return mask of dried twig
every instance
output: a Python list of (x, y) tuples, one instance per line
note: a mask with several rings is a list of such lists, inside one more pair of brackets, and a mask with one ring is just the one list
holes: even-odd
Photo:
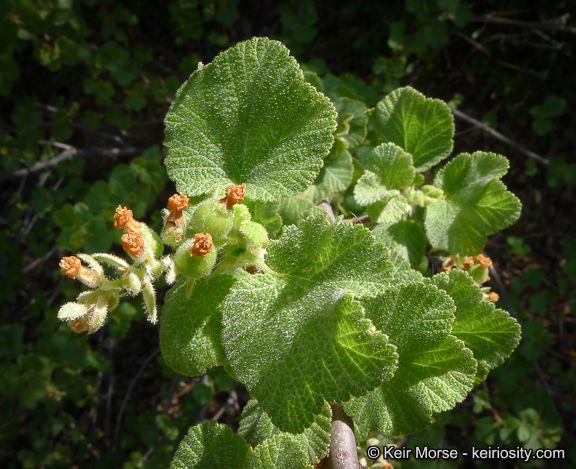
[[(143, 153), (144, 149), (135, 147), (104, 149), (100, 148), (93, 148), (79, 149), (71, 147), (62, 152), (57, 156), (47, 161), (38, 162), (29, 168), (23, 168), (4, 175), (0, 176), (0, 182), (30, 175), (54, 168), (58, 164), (65, 161), (71, 160), (74, 156), (111, 158), (135, 156)], [(53, 144), (58, 142), (51, 142)]]
[(488, 125), (479, 121), (476, 119), (458, 110), (452, 110), (453, 114), (457, 117), (485, 131), (493, 137), (536, 161), (547, 166), (549, 165), (549, 161), (541, 156), (529, 150), (513, 141), (495, 130)]

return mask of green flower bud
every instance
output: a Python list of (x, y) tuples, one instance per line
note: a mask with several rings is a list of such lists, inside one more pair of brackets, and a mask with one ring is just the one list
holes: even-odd
[(210, 233), (214, 242), (217, 246), (223, 244), (234, 223), (234, 212), (232, 209), (228, 210), (223, 202), (218, 199), (212, 198), (204, 201), (197, 207), (192, 217), (190, 228), (196, 233)]
[(476, 264), (471, 267), (468, 270), (469, 275), (473, 278), (476, 283), (480, 285), (488, 280), (488, 275), (489, 273), (487, 268), (477, 264)]
[(254, 246), (263, 247), (267, 246), (269, 240), (267, 231), (261, 224), (253, 221), (249, 221), (242, 224), (240, 231), (245, 238)]
[(216, 261), (217, 252), (212, 245), (212, 238), (210, 234), (196, 233), (194, 240), (187, 240), (179, 247), (174, 256), (175, 267), (177, 272), (192, 278), (198, 278), (210, 273)]

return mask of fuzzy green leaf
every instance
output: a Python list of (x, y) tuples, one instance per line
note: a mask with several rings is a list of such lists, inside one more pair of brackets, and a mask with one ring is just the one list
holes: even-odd
[(253, 200), (275, 200), (281, 195), (291, 195), (302, 191), (315, 179), (333, 142), (333, 133), (336, 127), (336, 112), (329, 100), (306, 82), (297, 63), (281, 43), (264, 38), (253, 38), (219, 54), (212, 63), (193, 73), (190, 78), (180, 89), (166, 117), (166, 145), (170, 150), (165, 162), (170, 178), (176, 182), (178, 191), (191, 196), (209, 193), (232, 184), (247, 183), (246, 196)]
[(263, 443), (269, 438), (278, 434), (283, 434), (297, 441), (307, 454), (309, 463), (313, 463), (318, 459), (323, 457), (327, 452), (330, 444), (331, 422), (331, 411), (329, 405), (325, 402), (320, 414), (314, 416), (314, 423), (301, 434), (294, 435), (290, 433), (284, 433), (275, 426), (268, 415), (261, 407), (256, 400), (250, 400), (243, 410), (238, 431), (253, 447)]
[(255, 275), (244, 277), (234, 285), (225, 303), (223, 344), (231, 366), (277, 427), (284, 431), (300, 433), (314, 422), (314, 416), (320, 413), (325, 401), (342, 402), (376, 387), (394, 372), (396, 359), (394, 349), (383, 334), (372, 329), (355, 297), (380, 293), (387, 287), (392, 275), (385, 248), (374, 241), (372, 234), (364, 226), (340, 222), (331, 225), (322, 217), (310, 217), (301, 222), (298, 227), (288, 226), (279, 240), (270, 242), (266, 263), (278, 275)]
[(171, 468), (176, 469), (220, 469), (243, 468), (249, 467), (252, 454), (250, 447), (240, 435), (233, 433), (229, 426), (210, 421), (192, 427), (179, 446), (172, 461)]
[(409, 262), (412, 268), (417, 268), (425, 254), (426, 247), (428, 242), (425, 233), (414, 220), (402, 220), (398, 222), (390, 225), (384, 224), (376, 225), (373, 230), (376, 239), (383, 242), (392, 249), (396, 251)]
[(425, 226), (428, 237), (432, 246), (437, 249), (444, 249), (453, 254), (477, 255), (485, 245), (487, 237), (510, 225), (519, 217), (521, 204), (515, 196), (506, 190), (505, 186), (498, 179), (506, 173), (509, 164), (505, 157), (491, 153), (477, 152), (472, 155), (462, 154), (455, 158), (438, 173), (434, 185), (444, 191), (445, 198), (428, 206), (426, 210)]
[(389, 198), (389, 192), (382, 182), (382, 179), (372, 171), (366, 170), (362, 176), (358, 180), (354, 188), (354, 200), (359, 204), (363, 206), (367, 206), (386, 199)]
[(367, 131), (368, 118), (366, 114), (367, 108), (365, 104), (359, 101), (344, 97), (335, 100), (335, 105), (338, 115), (338, 124), (335, 136), (345, 141), (350, 149), (360, 146), (366, 137)]
[(225, 359), (221, 341), (222, 327), (222, 315), (220, 307), (235, 280), (230, 275), (219, 275), (199, 280), (188, 297), (188, 286), (186, 282), (181, 282), (176, 285), (167, 293), (160, 321), (160, 343), (162, 355), (167, 364), (175, 371), (187, 376), (197, 376), (201, 375), (211, 368), (225, 364)]
[(463, 271), (454, 270), (433, 276), (428, 282), (443, 290), (451, 296), (456, 306), (455, 318), (452, 334), (466, 343), (467, 347), (471, 349), (478, 364), (477, 377), (481, 380), (485, 379), (489, 371), (499, 365), (509, 356), (519, 343), (521, 336), (520, 325), (505, 311), (495, 308), (494, 304), (483, 299), (482, 293), (471, 277)]
[(406, 87), (395, 90), (379, 103), (373, 115), (373, 123), (377, 133), (382, 142), (391, 142), (399, 146), (412, 155), (415, 169), (419, 172), (427, 170), (448, 156), (453, 149), (454, 121), (450, 109), (443, 101), (426, 97), (412, 88)]
[(392, 288), (374, 298), (366, 298), (362, 300), (367, 316), (371, 318), (375, 326), (389, 336), (391, 342), (396, 345), (399, 356), (398, 368), (393, 378), (365, 396), (351, 400), (345, 409), (353, 416), (359, 431), (373, 431), (387, 435), (395, 436), (413, 433), (432, 423), (433, 413), (448, 410), (464, 399), (474, 384), (476, 361), (463, 342), (450, 335), (451, 325), (454, 318), (454, 305), (450, 297), (440, 290), (418, 283)]
[(367, 164), (366, 168), (380, 176), (382, 184), (388, 189), (401, 189), (413, 183), (416, 172), (412, 162), (412, 157), (401, 148), (393, 143), (386, 143), (380, 145), (373, 149), (368, 158)]
[(345, 190), (351, 182), (354, 171), (351, 154), (347, 151), (338, 152), (333, 150), (325, 159), (324, 165), (315, 181), (303, 194), (314, 204), (319, 203), (331, 194)]
[(253, 455), (251, 459), (249, 469), (313, 469), (312, 465), (308, 464), (307, 457), (297, 441), (284, 434), (273, 436), (255, 448)]
[(263, 225), (266, 229), (270, 238), (275, 238), (278, 234), (282, 227), (283, 223), (282, 217), (279, 213), (280, 207), (280, 201), (270, 202), (258, 202), (258, 201), (249, 206), (252, 217), (253, 220)]
[(381, 201), (374, 204), (367, 209), (367, 212), (373, 221), (379, 224), (391, 224), (399, 221), (406, 217), (410, 212), (411, 208), (406, 198), (397, 190), (387, 191), (386, 197)]
[(282, 197), (279, 202), (279, 213), (282, 219), (283, 225), (296, 225), (305, 218), (310, 216), (317, 215), (321, 216), (326, 214), (325, 210), (315, 205), (311, 199), (310, 200), (306, 194), (298, 196)]

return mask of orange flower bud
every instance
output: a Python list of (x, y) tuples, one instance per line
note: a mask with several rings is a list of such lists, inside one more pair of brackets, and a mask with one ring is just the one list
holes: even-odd
[(186, 222), (181, 212), (188, 207), (189, 202), (189, 198), (184, 194), (180, 193), (181, 194), (175, 194), (169, 198), (168, 203), (168, 208), (171, 212), (166, 221), (168, 229), (173, 231), (175, 227), (182, 226), (186, 224)]
[(75, 279), (78, 275), (82, 267), (80, 259), (74, 256), (64, 257), (59, 264), (60, 268), (60, 272), (64, 275), (70, 277), (68, 278)]
[(479, 264), (484, 268), (492, 267), (493, 265), (491, 259), (487, 257), (482, 254), (478, 254), (480, 255), (474, 257), (475, 262)]
[(114, 218), (114, 227), (118, 229), (123, 229), (127, 232), (132, 232), (139, 233), (142, 225), (133, 218), (133, 212), (129, 209), (118, 206), (115, 213)]
[(243, 201), (245, 196), (245, 190), (246, 184), (240, 185), (232, 185), (228, 187), (226, 191), (226, 196), (221, 200), (226, 203), (226, 207), (229, 211), (236, 203)]
[(137, 233), (129, 231), (122, 236), (121, 239), (123, 243), (123, 249), (127, 252), (137, 260), (140, 261), (144, 260), (146, 253), (145, 243), (142, 237)]
[(179, 193), (181, 194), (175, 194), (169, 198), (168, 203), (168, 209), (174, 212), (181, 212), (188, 207), (189, 199), (185, 194)]
[(194, 244), (190, 248), (191, 255), (195, 254), (200, 256), (204, 256), (208, 255), (211, 251), (213, 246), (212, 236), (208, 233), (205, 234), (201, 233), (194, 234), (195, 240)]
[(497, 302), (499, 298), (499, 296), (498, 294), (494, 292), (490, 292), (488, 295), (487, 300), (493, 303)]

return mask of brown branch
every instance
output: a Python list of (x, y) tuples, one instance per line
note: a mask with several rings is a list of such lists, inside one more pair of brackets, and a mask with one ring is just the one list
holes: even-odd
[(341, 405), (335, 404), (331, 405), (332, 413), (332, 425), (330, 449), (326, 466), (326, 469), (358, 469), (363, 467), (358, 463), (357, 451), (352, 419), (345, 413)]
[(62, 152), (57, 156), (49, 160), (35, 163), (31, 168), (23, 168), (4, 175), (0, 176), (0, 182), (18, 178), (52, 169), (57, 165), (62, 162), (70, 160), (75, 156), (88, 157), (102, 157), (111, 158), (135, 156), (142, 153), (145, 149), (135, 147), (106, 149), (96, 148), (78, 149), (71, 147)]
[(493, 129), (489, 125), (485, 124), (458, 110), (452, 110), (453, 114), (457, 117), (485, 131), (496, 139), (520, 152), (538, 162), (547, 166), (549, 165), (549, 161), (541, 156), (529, 150)]
[(576, 27), (568, 26), (568, 21), (570, 17), (569, 12), (557, 18), (544, 22), (531, 22), (505, 18), (489, 14), (475, 18), (472, 22), (492, 23), (503, 24), (538, 29), (543, 29), (565, 31), (573, 33), (576, 33)]

